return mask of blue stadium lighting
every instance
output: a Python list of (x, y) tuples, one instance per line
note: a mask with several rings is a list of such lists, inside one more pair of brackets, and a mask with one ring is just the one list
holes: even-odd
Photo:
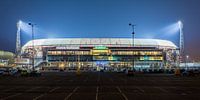
[(31, 33), (31, 27), (28, 25), (29, 24), (23, 21), (19, 20), (19, 25), (21, 30), (26, 33)]
[(179, 20), (178, 23), (179, 28), (180, 30), (183, 26), (182, 22)]
[(178, 22), (171, 24), (164, 28), (163, 31), (168, 34), (175, 34), (179, 32), (181, 22), (179, 20)]

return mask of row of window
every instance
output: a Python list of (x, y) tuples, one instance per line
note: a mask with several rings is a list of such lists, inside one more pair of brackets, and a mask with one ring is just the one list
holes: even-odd
[(48, 55), (90, 55), (90, 51), (48, 51)]
[(119, 51), (105, 52), (97, 52), (83, 51), (48, 51), (48, 55), (162, 55), (162, 52), (160, 51)]
[(111, 53), (114, 55), (162, 55), (162, 52), (160, 51), (115, 51)]
[(79, 61), (77, 60), (84, 61), (89, 61), (100, 60), (115, 61), (132, 61), (133, 59), (137, 61), (162, 61), (163, 59), (163, 57), (161, 56), (143, 56), (133, 57), (135, 58), (127, 56), (126, 57), (124, 56), (120, 57), (122, 56), (48, 56), (48, 60), (64, 61)]

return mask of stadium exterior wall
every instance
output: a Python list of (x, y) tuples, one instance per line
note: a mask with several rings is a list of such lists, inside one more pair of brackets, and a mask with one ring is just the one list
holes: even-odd
[(135, 68), (142, 69), (153, 68), (151, 69), (169, 68), (173, 68), (177, 66), (179, 62), (179, 51), (177, 46), (173, 43), (171, 41), (158, 39), (134, 39), (134, 47), (132, 47), (132, 38), (58, 38), (56, 39), (38, 39), (34, 40), (34, 52), (32, 46), (32, 41), (27, 42), (22, 48), (22, 57), (27, 58), (31, 58), (32, 53), (34, 53), (35, 62), (35, 66), (44, 67), (57, 67), (67, 69), (73, 68), (75, 69), (80, 66), (84, 69), (95, 68), (95, 70), (100, 69), (126, 68), (131, 68), (134, 64)]

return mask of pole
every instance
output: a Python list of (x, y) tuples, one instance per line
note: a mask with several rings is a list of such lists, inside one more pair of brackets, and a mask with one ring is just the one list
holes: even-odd
[(31, 26), (32, 30), (32, 52), (33, 50), (32, 55), (32, 70), (34, 71), (35, 70), (34, 65), (34, 61), (35, 63), (34, 59), (35, 61), (34, 56), (35, 51), (34, 42), (34, 25), (37, 25), (32, 23), (31, 23), (27, 23)]
[[(134, 31), (133, 29), (132, 37), (132, 41), (133, 53), (133, 71), (135, 66), (134, 55)], [(134, 30), (134, 25), (133, 28)]]
[(134, 62), (134, 39), (135, 29), (135, 25), (134, 25), (130, 23), (129, 26), (133, 27), (132, 28), (132, 32), (133, 30), (132, 35), (132, 47), (133, 51), (132, 58), (133, 59), (132, 62), (133, 67), (132, 67), (134, 71), (135, 60)]
[(31, 27), (32, 25), (32, 43), (33, 55), (32, 56), (33, 60), (32, 58), (33, 67), (32, 65), (33, 70), (35, 70), (34, 67), (34, 59), (35, 61), (34, 56), (35, 51), (34, 44), (34, 30), (33, 32), (34, 25), (32, 23)]
[(190, 55), (186, 55), (186, 69), (189, 70), (188, 62), (189, 56)]

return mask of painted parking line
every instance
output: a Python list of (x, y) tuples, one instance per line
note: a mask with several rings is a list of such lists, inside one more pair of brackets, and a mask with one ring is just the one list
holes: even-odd
[(39, 88), (41, 87), (34, 87), (30, 89), (25, 92), (28, 92), (32, 91)]
[(99, 88), (97, 85), (96, 94), (96, 100), (98, 100), (98, 96)]
[(18, 87), (14, 87), (12, 88), (11, 88), (3, 90), (3, 92), (7, 92), (12, 90), (15, 89), (20, 88)]
[(68, 100), (77, 90), (79, 87), (78, 87), (74, 88), (74, 89), (68, 96), (64, 98), (64, 100)]
[[(15, 93), (17, 94), (10, 95), (4, 98), (0, 99), (0, 100), (4, 100), (18, 96), (24, 93)], [(41, 88), (39, 87), (35, 87), (27, 90), (25, 91), (28, 92), (38, 88)], [(21, 87), (17, 87), (9, 89), (10, 90), (19, 88)]]
[(158, 89), (163, 92), (165, 93), (169, 93), (170, 92), (165, 89), (160, 87), (153, 87), (157, 89)]
[(142, 88), (138, 87), (135, 88), (138, 89), (140, 92), (145, 93), (145, 92)]
[(0, 100), (4, 100), (17, 96), (23, 94), (21, 93), (15, 93), (17, 94), (10, 95), (4, 98), (0, 99)]
[(116, 87), (117, 89), (123, 97), (125, 100), (128, 100), (127, 96), (123, 93), (119, 87), (118, 86)]
[(50, 90), (46, 93), (44, 93), (34, 98), (33, 99), (33, 100), (37, 100), (42, 97), (48, 93), (50, 93), (56, 90), (57, 89), (61, 88), (60, 87), (56, 87)]
[(56, 87), (52, 89), (48, 92), (50, 93), (60, 88), (61, 87)]
[(33, 100), (37, 100), (47, 94), (45, 93), (43, 94), (42, 94), (34, 98), (33, 99)]

